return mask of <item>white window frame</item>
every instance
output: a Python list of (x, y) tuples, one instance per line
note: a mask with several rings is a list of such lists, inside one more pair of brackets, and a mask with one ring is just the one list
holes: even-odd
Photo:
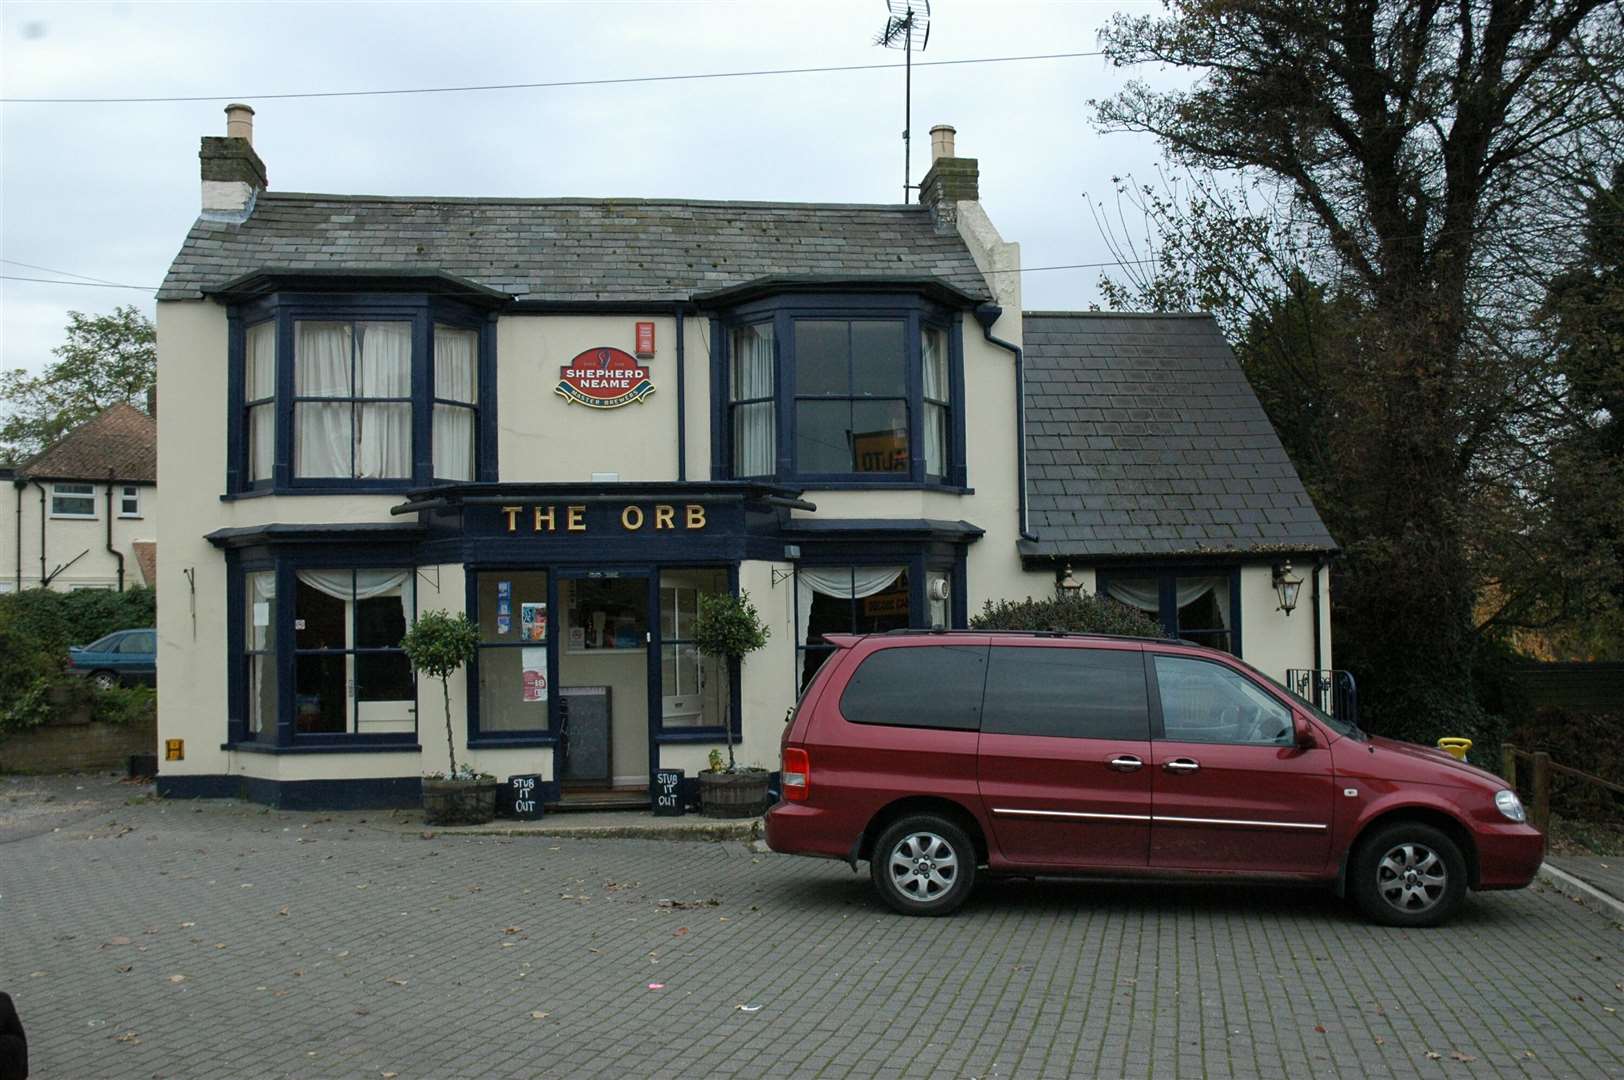
[[(97, 520), (99, 516), (96, 507), (96, 485), (92, 483), (52, 482), (50, 517), (54, 519), (85, 520)], [(65, 512), (58, 509), (57, 500), (59, 496), (66, 498), (84, 498), (89, 500), (91, 508), (89, 514)], [(87, 491), (64, 491), (63, 488), (85, 488)]]
[[(127, 484), (121, 485), (118, 497), (119, 505), (118, 517), (122, 519), (140, 519), (142, 515), (140, 505), (140, 499), (141, 489), (139, 485)], [(132, 499), (134, 503), (134, 509), (129, 509)]]

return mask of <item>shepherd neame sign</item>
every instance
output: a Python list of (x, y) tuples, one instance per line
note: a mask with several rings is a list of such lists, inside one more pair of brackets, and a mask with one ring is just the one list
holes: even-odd
[(579, 403), (592, 408), (609, 409), (640, 401), (653, 391), (649, 369), (628, 353), (613, 347), (594, 347), (579, 354), (561, 369), (561, 377), (554, 391), (571, 403)]

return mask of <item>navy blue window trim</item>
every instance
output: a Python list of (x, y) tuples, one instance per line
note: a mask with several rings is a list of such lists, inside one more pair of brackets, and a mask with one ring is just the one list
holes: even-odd
[[(368, 749), (399, 751), (419, 748), (417, 731), (392, 733), (296, 733), (295, 728), (297, 665), (295, 633), (297, 574), (300, 569), (345, 570), (407, 570), (415, 574), (416, 560), (404, 555), (383, 553), (363, 545), (335, 545), (320, 552), (299, 552), (246, 558), (234, 551), (226, 552), (228, 685), (227, 746), (264, 752), (319, 751), (325, 748), (349, 751)], [(267, 729), (257, 740), (248, 730), (248, 705), (245, 681), (244, 594), (247, 573), (274, 572), (277, 601), (274, 633), (278, 695), (274, 730)], [(358, 649), (356, 655), (397, 650)], [(414, 619), (416, 607), (416, 584), (414, 580)], [(353, 712), (356, 703), (345, 706)]]
[[(361, 294), (279, 293), (228, 308), (228, 437), (225, 495), (229, 499), (262, 492), (311, 494), (400, 493), (436, 482), (433, 473), (433, 332), (436, 324), (479, 332), (474, 480), (490, 482), (497, 480), (496, 317), (447, 298), (428, 294)], [(410, 476), (384, 479), (329, 477), (298, 478), (294, 474), (294, 323), (305, 319), (319, 321), (404, 321), (412, 323), (412, 459)], [(276, 324), (276, 386), (274, 460), (271, 479), (255, 482), (250, 478), (245, 367), (247, 329), (269, 319)]]
[(1153, 579), (1157, 582), (1159, 607), (1158, 620), (1166, 633), (1175, 638), (1185, 638), (1199, 644), (1222, 648), (1213, 642), (1226, 633), (1181, 628), (1178, 621), (1177, 580), (1197, 577), (1224, 578), (1228, 584), (1229, 647), (1225, 650), (1238, 657), (1243, 657), (1241, 586), (1241, 571), (1239, 565), (1191, 562), (1139, 566), (1131, 564), (1098, 569), (1096, 573), (1096, 589), (1099, 595), (1106, 595), (1110, 579)]
[[(712, 470), (717, 478), (734, 478), (733, 411), (730, 406), (732, 333), (737, 328), (769, 321), (774, 325), (777, 463), (776, 479), (813, 488), (929, 488), (963, 491), (967, 484), (962, 326), (962, 314), (916, 296), (901, 293), (873, 296), (838, 294), (791, 294), (743, 305), (712, 321)], [(905, 402), (908, 440), (908, 470), (895, 473), (842, 471), (819, 473), (801, 470), (797, 460), (797, 402), (816, 399), (797, 394), (795, 324), (800, 320), (895, 321), (903, 322), (905, 379), (894, 398)], [(949, 410), (948, 463), (943, 477), (926, 476), (924, 460), (924, 414), (921, 335), (927, 326), (944, 332), (948, 348)], [(891, 396), (863, 395), (853, 392), (851, 400), (893, 401)], [(840, 394), (824, 397), (825, 401), (841, 399)]]

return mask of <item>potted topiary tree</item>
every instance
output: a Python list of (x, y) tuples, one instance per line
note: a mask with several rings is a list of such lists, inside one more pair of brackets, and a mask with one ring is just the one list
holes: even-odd
[(426, 823), (436, 825), (481, 824), (494, 820), (497, 786), (495, 777), (477, 772), (465, 762), (460, 768), (456, 760), (449, 701), (449, 677), (475, 657), (479, 630), (462, 612), (454, 615), (442, 610), (421, 614), (400, 643), (413, 669), (420, 675), (428, 675), (441, 681), (450, 769), (446, 772), (427, 774), (422, 778), (422, 798)]
[(736, 595), (725, 593), (700, 595), (692, 633), (695, 645), (702, 655), (719, 660), (722, 671), (722, 720), (726, 739), (727, 761), (723, 768), (720, 751), (711, 750), (710, 768), (699, 773), (702, 812), (713, 817), (754, 817), (764, 812), (768, 804), (769, 771), (756, 767), (739, 767), (735, 759), (731, 704), (731, 674), (734, 663), (741, 663), (751, 653), (765, 647), (771, 630), (764, 624), (746, 592)]

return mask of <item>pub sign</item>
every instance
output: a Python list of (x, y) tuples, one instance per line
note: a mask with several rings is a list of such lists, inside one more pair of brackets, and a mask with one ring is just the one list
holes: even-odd
[(589, 349), (579, 354), (563, 367), (555, 392), (572, 404), (579, 403), (592, 408), (609, 409), (640, 401), (653, 391), (649, 369), (628, 353), (618, 348), (602, 346)]

